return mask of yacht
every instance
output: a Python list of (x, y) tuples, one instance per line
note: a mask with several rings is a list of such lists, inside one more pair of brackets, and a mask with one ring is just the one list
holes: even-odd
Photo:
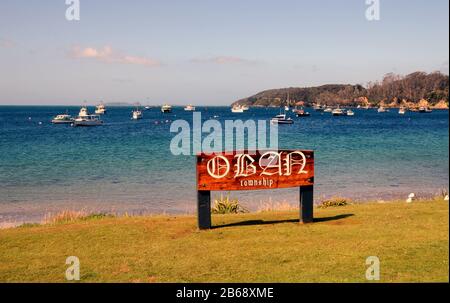
[(99, 115), (83, 115), (85, 116), (80, 116), (76, 118), (73, 122), (73, 126), (98, 126), (103, 124), (103, 122), (100, 118)]
[(104, 104), (102, 103), (96, 106), (95, 114), (100, 115), (102, 115), (106, 113), (106, 108)]
[(397, 112), (401, 115), (403, 115), (407, 112), (406, 111), (404, 107), (400, 107), (399, 112)]
[(163, 105), (161, 108), (161, 112), (164, 113), (171, 113), (172, 111), (172, 106), (167, 104)]
[(271, 119), (271, 123), (274, 124), (293, 124), (294, 121), (290, 118), (286, 118), (286, 114), (279, 114)]
[(195, 111), (196, 107), (195, 109), (195, 106), (194, 106), (190, 104), (188, 105), (183, 109), (186, 111)]
[(349, 109), (349, 110), (346, 111), (346, 115), (349, 116), (354, 116), (354, 112), (353, 111)]
[(231, 109), (231, 112), (234, 113), (243, 113), (244, 111), (245, 110), (241, 107), (243, 106), (238, 105), (234, 105)]
[(73, 123), (74, 119), (68, 114), (61, 114), (54, 117), (51, 122), (54, 124), (64, 124)]
[(245, 105), (243, 105), (241, 106), (244, 111), (245, 111), (249, 110), (249, 106)]
[(333, 116), (341, 116), (345, 114), (344, 110), (343, 110), (339, 107), (335, 108), (337, 109), (332, 110), (332, 112), (331, 112)]
[(327, 107), (322, 111), (328, 113), (332, 113), (333, 109), (331, 107)]

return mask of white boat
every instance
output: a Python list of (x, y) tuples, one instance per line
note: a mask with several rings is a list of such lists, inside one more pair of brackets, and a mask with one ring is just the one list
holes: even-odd
[(323, 112), (330, 113), (334, 110), (330, 107), (326, 107), (323, 111)]
[(419, 113), (430, 113), (433, 111), (427, 107), (420, 107), (419, 109)]
[(188, 105), (183, 109), (186, 111), (195, 111), (196, 107), (195, 109), (195, 106), (194, 106), (190, 104)]
[(385, 113), (386, 111), (386, 109), (382, 106), (380, 106), (377, 111), (379, 113)]
[(61, 114), (54, 117), (51, 122), (54, 124), (64, 124), (73, 123), (74, 119), (70, 116), (72, 115), (65, 114)]
[(163, 105), (161, 108), (161, 112), (164, 113), (171, 113), (172, 111), (172, 106), (167, 104)]
[(345, 114), (344, 110), (340, 109), (342, 108), (337, 107), (336, 109), (332, 110), (332, 115), (335, 116), (340, 116)]
[(132, 113), (132, 118), (133, 120), (137, 120), (142, 119), (143, 115), (141, 110), (137, 108), (138, 109), (133, 110)]
[(84, 117), (89, 115), (89, 114), (88, 110), (86, 106), (83, 106), (80, 110), (78, 116), (79, 117)]
[(271, 119), (271, 123), (274, 124), (293, 124), (294, 121), (290, 118), (286, 118), (286, 114), (279, 114)]
[[(281, 113), (281, 109), (280, 108), (280, 113), (281, 114), (277, 115), (271, 119), (271, 123), (274, 124), (292, 124), (295, 122), (289, 117), (287, 117), (286, 112), (286, 107), (283, 109), (285, 109), (284, 113)], [(289, 92), (288, 94), (288, 98), (287, 102), (289, 102)]]
[(104, 104), (102, 103), (96, 106), (95, 114), (100, 115), (102, 115), (106, 113), (106, 108)]
[(242, 113), (244, 112), (244, 108), (243, 110), (242, 106), (238, 105), (236, 105), (232, 107), (231, 110), (232, 113)]
[(400, 108), (398, 113), (401, 115), (404, 115), (406, 112), (405, 108), (402, 107)]
[(145, 106), (145, 110), (150, 110), (152, 108), (149, 106)]
[(103, 124), (103, 122), (98, 115), (87, 115), (83, 116), (80, 116), (76, 118), (73, 122), (73, 125), (76, 126), (98, 126)]
[(314, 105), (313, 109), (315, 110), (313, 111), (317, 111), (319, 112), (324, 111), (324, 109), (320, 104), (315, 104), (317, 105)]
[(346, 113), (347, 116), (354, 116), (354, 112), (351, 110), (347, 110)]
[(249, 107), (247, 105), (243, 105), (241, 106), (244, 111), (250, 110), (249, 109)]

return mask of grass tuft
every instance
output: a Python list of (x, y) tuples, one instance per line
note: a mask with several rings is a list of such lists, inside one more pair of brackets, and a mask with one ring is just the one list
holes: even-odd
[(215, 214), (230, 214), (245, 213), (250, 212), (240, 204), (238, 199), (234, 198), (230, 198), (230, 194), (225, 195), (224, 197), (221, 193), (220, 197), (216, 197), (214, 200), (214, 205), (212, 209), (212, 213)]
[(347, 206), (349, 203), (350, 205), (351, 200), (341, 197), (334, 197), (332, 198), (324, 201), (317, 207), (322, 208), (334, 207)]

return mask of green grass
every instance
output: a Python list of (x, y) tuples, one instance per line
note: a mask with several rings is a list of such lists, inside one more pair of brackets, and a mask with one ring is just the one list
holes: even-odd
[(448, 202), (434, 200), (429, 202), (372, 204), (361, 204), (315, 210), (316, 223), (304, 225), (297, 224), (298, 212), (269, 212), (231, 215), (213, 215), (213, 224), (221, 227), (206, 231), (197, 231), (195, 216), (169, 217), (165, 216), (101, 218), (65, 223), (0, 230), (0, 281), (36, 281), (65, 282), (66, 256), (77, 256), (81, 262), (81, 282), (310, 282), (365, 282), (366, 260), (367, 256), (378, 256), (381, 262), (381, 282), (449, 281), (449, 215)]

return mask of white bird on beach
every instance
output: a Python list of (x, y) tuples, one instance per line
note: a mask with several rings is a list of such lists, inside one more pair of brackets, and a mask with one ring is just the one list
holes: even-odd
[(414, 193), (410, 193), (407, 200), (406, 199), (406, 203), (412, 203), (415, 197), (415, 194)]

